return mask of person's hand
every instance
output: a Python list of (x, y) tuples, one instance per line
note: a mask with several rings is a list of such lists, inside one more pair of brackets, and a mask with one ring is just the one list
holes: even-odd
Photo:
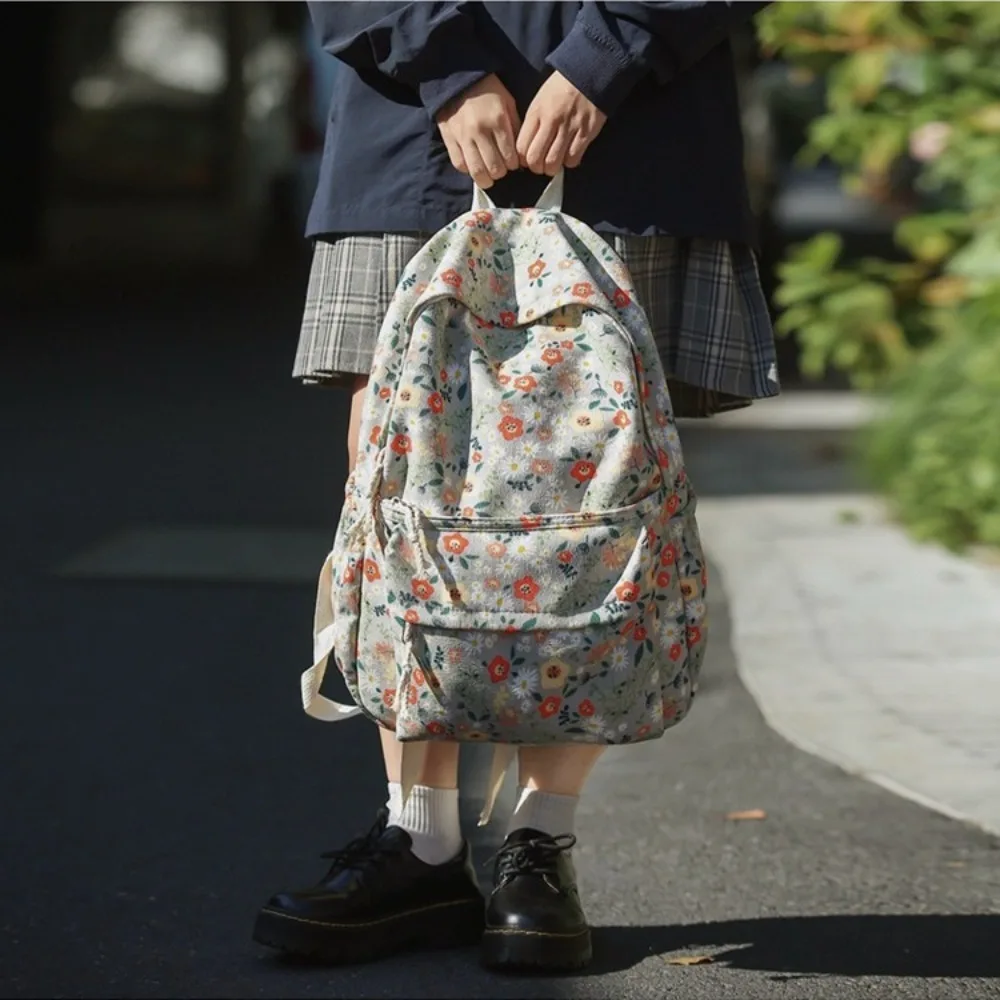
[(608, 118), (567, 79), (558, 72), (553, 72), (538, 91), (527, 111), (524, 122), (517, 139), (517, 149), (521, 164), (535, 173), (553, 176), (563, 167), (573, 168), (579, 165), (587, 148), (600, 132)]
[(439, 112), (436, 119), (453, 166), (463, 173), (470, 175), (481, 189), (485, 189), (520, 165), (516, 147), (516, 138), (520, 125), (516, 104), (512, 96), (496, 75), (490, 75), (471, 87)]

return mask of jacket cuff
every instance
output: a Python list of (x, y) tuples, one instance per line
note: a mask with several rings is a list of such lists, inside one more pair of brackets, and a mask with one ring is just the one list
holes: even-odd
[(495, 71), (491, 58), (485, 61), (490, 64), (489, 68), (473, 70), (462, 70), (437, 79), (422, 82), (418, 85), (419, 99), (433, 121), (438, 114), (446, 105)]
[(612, 35), (598, 35), (587, 25), (577, 21), (565, 38), (547, 58), (547, 64), (566, 78), (601, 111), (610, 117), (620, 107), (634, 87), (648, 73), (648, 68), (629, 55)]

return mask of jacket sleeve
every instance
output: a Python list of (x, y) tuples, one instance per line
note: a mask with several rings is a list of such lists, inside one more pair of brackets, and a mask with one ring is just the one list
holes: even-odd
[(315, 29), (325, 50), (365, 75), (377, 73), (414, 90), (432, 118), (449, 102), (481, 79), (499, 69), (497, 57), (476, 38), (473, 3), (412, 2), (408, 3), (363, 2), (326, 2), (322, 0), (309, 0), (308, 4)]
[(640, 79), (652, 73), (660, 83), (666, 83), (690, 67), (727, 38), (733, 28), (750, 19), (769, 3), (750, 0), (674, 0), (670, 2), (635, 3), (629, 2), (584, 2), (572, 28), (563, 41), (549, 56), (547, 63), (563, 75), (607, 115), (613, 114)]

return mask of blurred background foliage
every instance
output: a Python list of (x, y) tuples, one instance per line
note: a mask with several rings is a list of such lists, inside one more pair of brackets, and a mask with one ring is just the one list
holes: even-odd
[(886, 393), (889, 413), (864, 439), (868, 468), (914, 533), (957, 547), (976, 542), (1000, 543), (1000, 176), (1000, 4), (985, 2), (783, 2), (772, 5), (757, 21), (764, 53), (782, 59), (803, 82), (819, 81), (824, 90), (825, 110), (811, 122), (799, 162), (833, 161), (843, 172), (843, 183), (853, 192), (892, 204), (906, 191), (893, 235), (899, 255), (846, 260), (839, 235), (825, 232), (790, 250), (777, 269), (776, 305), (780, 332), (800, 340), (802, 372), (816, 378), (833, 369), (846, 373), (854, 387)]

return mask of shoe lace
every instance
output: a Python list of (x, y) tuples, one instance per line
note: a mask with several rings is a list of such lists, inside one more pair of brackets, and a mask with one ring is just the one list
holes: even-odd
[(320, 858), (331, 861), (331, 867), (327, 879), (339, 872), (347, 870), (358, 870), (372, 865), (392, 853), (392, 849), (380, 843), (380, 837), (387, 827), (388, 813), (382, 809), (375, 823), (367, 833), (351, 841), (343, 847), (323, 852)]
[(523, 875), (552, 876), (556, 875), (559, 856), (572, 848), (576, 843), (576, 837), (570, 833), (556, 836), (540, 836), (527, 840), (504, 845), (494, 856), (496, 867), (496, 879), (498, 883), (504, 883), (517, 876)]

